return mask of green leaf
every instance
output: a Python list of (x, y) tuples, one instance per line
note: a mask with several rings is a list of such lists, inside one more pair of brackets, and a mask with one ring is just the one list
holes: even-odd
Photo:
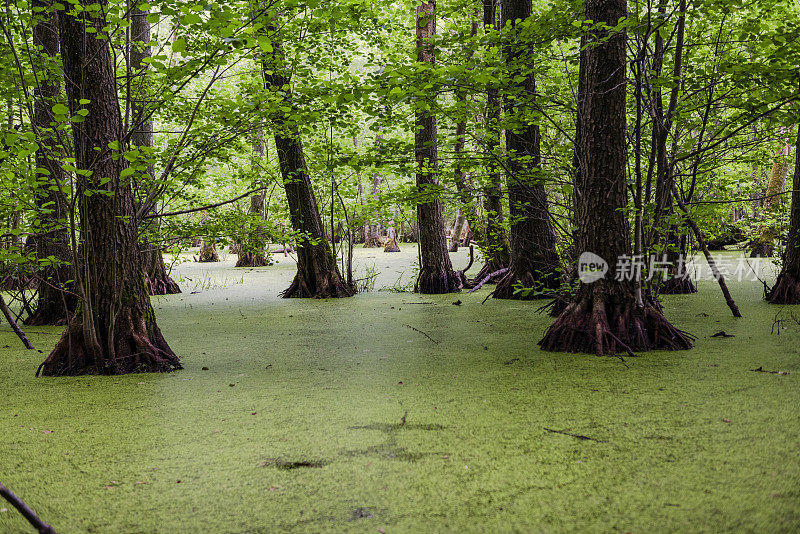
[(174, 41), (172, 45), (172, 50), (177, 53), (181, 53), (186, 51), (186, 42), (185, 38), (181, 37)]

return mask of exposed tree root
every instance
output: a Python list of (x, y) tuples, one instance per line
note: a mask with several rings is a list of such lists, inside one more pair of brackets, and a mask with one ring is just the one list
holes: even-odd
[(355, 291), (342, 280), (338, 273), (334, 270), (322, 275), (315, 276), (316, 285), (305, 278), (299, 270), (291, 285), (286, 290), (281, 293), (281, 297), (286, 298), (346, 298), (354, 295)]
[[(507, 271), (502, 271), (510, 266), (496, 260), (490, 260), (485, 264), (471, 281), (471, 285), (476, 285), (482, 282), (492, 284), (496, 284), (499, 280)], [(502, 273), (496, 275), (500, 270)]]
[(74, 376), (90, 374), (107, 375), (146, 372), (168, 372), (182, 368), (178, 358), (165, 341), (158, 327), (154, 323), (149, 333), (142, 313), (126, 307), (117, 319), (115, 337), (113, 345), (114, 354), (92, 355), (89, 350), (80, 316), (75, 316), (48, 357), (40, 366), (36, 373), (45, 376)]
[(271, 265), (267, 257), (263, 255), (256, 254), (249, 252), (243, 252), (239, 254), (238, 260), (235, 267), (261, 267)]
[(661, 294), (687, 294), (696, 293), (697, 289), (690, 278), (687, 275), (682, 277), (672, 277), (663, 281), (659, 292)]
[(423, 269), (420, 273), (415, 284), (415, 292), (426, 294), (444, 294), (460, 291), (463, 286), (463, 282), (465, 278), (462, 271), (444, 270), (431, 271)]
[[(548, 273), (537, 277), (531, 272), (527, 270), (521, 273), (515, 269), (513, 264), (506, 273), (498, 280), (497, 285), (493, 293), (493, 298), (504, 299), (527, 300), (546, 298), (552, 297), (559, 286), (558, 276), (553, 273)], [(530, 291), (516, 291), (520, 286)]]
[(373, 235), (367, 238), (363, 246), (365, 248), (376, 248), (384, 246), (380, 237), (381, 236)]
[(769, 291), (766, 296), (766, 300), (772, 304), (782, 304), (793, 305), (800, 304), (800, 281), (787, 271), (782, 271), (779, 275), (775, 285)]
[(395, 252), (399, 252), (401, 251), (397, 243), (397, 239), (388, 239), (384, 247), (384, 252), (388, 253)]
[(158, 295), (179, 294), (182, 292), (179, 285), (168, 275), (164, 274), (163, 276), (153, 279), (148, 275), (146, 273), (146, 283), (149, 295)]
[(616, 298), (599, 283), (592, 287), (582, 287), (577, 298), (570, 302), (548, 330), (539, 344), (543, 350), (555, 352), (592, 353), (599, 355), (612, 355), (622, 352), (646, 351), (659, 349), (666, 350), (684, 350), (692, 347), (693, 336), (671, 325), (657, 309), (648, 303), (642, 308), (635, 307), (633, 298)]
[(199, 256), (199, 262), (219, 262), (220, 258), (215, 243), (211, 243), (209, 244), (204, 242), (201, 248)]

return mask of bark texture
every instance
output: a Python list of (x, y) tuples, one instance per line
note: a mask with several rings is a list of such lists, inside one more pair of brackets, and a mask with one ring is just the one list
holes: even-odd
[[(510, 243), (505, 229), (502, 196), (501, 178), (497, 163), (500, 129), (501, 105), (498, 88), (490, 84), (487, 88), (486, 125), (487, 134), (484, 142), (487, 158), (487, 183), (485, 191), (484, 206), (486, 222), (483, 242), (479, 241), (484, 257), (485, 262), (471, 283), (496, 283), (499, 277), (496, 273), (508, 267), (510, 262)], [(496, 28), (497, 16), (497, 0), (483, 0), (483, 23), (486, 32)]]
[[(62, 11), (59, 15), (59, 31), (63, 67), (70, 111), (73, 115), (81, 108), (89, 110), (85, 121), (72, 125), (77, 168), (92, 171), (90, 176), (78, 175), (76, 181), (82, 244), (77, 280), (81, 296), (79, 307), (53, 350), (38, 369), (45, 375), (112, 374), (134, 372), (163, 372), (181, 368), (178, 358), (168, 346), (157, 325), (147, 291), (137, 240), (134, 201), (130, 183), (119, 178), (126, 160), (115, 156), (108, 144), (121, 139), (121, 122), (115, 84), (113, 63), (108, 40), (100, 37), (104, 36), (106, 0), (102, 0), (100, 11)], [(107, 191), (114, 194), (84, 194), (91, 190)], [(97, 33), (86, 33), (88, 27), (94, 27)], [(84, 98), (89, 104), (79, 104)]]
[(52, 106), (58, 102), (61, 91), (58, 64), (59, 42), (57, 16), (49, 0), (34, 0), (31, 7), (44, 10), (36, 15), (40, 17), (33, 29), (33, 41), (37, 49), (35, 59), (38, 81), (34, 97), (34, 125), (40, 147), (36, 155), (36, 168), (48, 170), (37, 177), (41, 185), (36, 195), (39, 205), (39, 229), (44, 233), (34, 238), (33, 243), (38, 258), (55, 257), (59, 264), (39, 270), (38, 299), (34, 312), (24, 322), (29, 325), (65, 325), (75, 311), (77, 303), (73, 285), (70, 281), (74, 279), (69, 233), (66, 226), (69, 218), (69, 207), (64, 191), (66, 176), (58, 161), (60, 154), (58, 137), (49, 124), (54, 121)]
[[(559, 265), (555, 234), (550, 221), (547, 196), (541, 177), (540, 134), (538, 125), (530, 123), (526, 116), (513, 117), (512, 110), (526, 110), (532, 108), (532, 100), (535, 94), (535, 79), (532, 73), (527, 72), (530, 44), (515, 32), (517, 20), (524, 21), (531, 15), (531, 0), (504, 0), (502, 7), (502, 25), (509, 35), (503, 51), (506, 62), (512, 66), (512, 77), (517, 78), (524, 77), (518, 86), (519, 92), (507, 97), (506, 112), (513, 119), (506, 132), (506, 146), (509, 157), (508, 191), (511, 223), (510, 233), (511, 243), (511, 259), (508, 272), (500, 279), (493, 294), (495, 298), (518, 299), (529, 299), (545, 296), (557, 288), (560, 283), (558, 272)], [(530, 291), (516, 291), (519, 286)]]
[[(296, 125), (289, 123), (283, 114), (278, 113), (272, 117), (276, 129), (275, 140), (283, 183), (289, 207), (292, 228), (301, 234), (297, 246), (297, 273), (291, 285), (281, 294), (285, 298), (338, 298), (352, 296), (356, 291), (342, 279), (328, 240), (325, 235), (324, 229), (308, 172), (301, 141)], [(262, 68), (267, 91), (280, 91), (285, 104), (291, 108), (290, 78), (277, 31), (277, 21), (273, 21), (268, 29), (271, 33), (273, 52), (262, 56)]]
[[(134, 146), (149, 148), (153, 146), (153, 121), (146, 118), (147, 108), (144, 102), (147, 98), (148, 85), (146, 76), (149, 65), (145, 60), (151, 55), (150, 43), (151, 39), (150, 23), (146, 20), (150, 10), (144, 11), (134, 7), (131, 11), (131, 37), (130, 60), (132, 73), (131, 88), (133, 94), (133, 129), (131, 141)], [(139, 230), (144, 239), (140, 244), (140, 251), (149, 295), (181, 294), (180, 287), (169, 275), (164, 262), (159, 232), (160, 219), (154, 218), (146, 221)], [(148, 169), (148, 177), (142, 182), (146, 186), (151, 185), (154, 177), (154, 164), (149, 164)], [(152, 215), (155, 210), (149, 210)]]
[(773, 304), (800, 304), (800, 128), (799, 126), (796, 140), (795, 155), (795, 166), (792, 187), (790, 214), (790, 223), (786, 246), (784, 253), (782, 267), (775, 284), (766, 295), (767, 301)]
[[(437, 190), (438, 154), (436, 140), (436, 119), (428, 102), (418, 102), (418, 108), (415, 113), (415, 157), (417, 165), (416, 184), (420, 198), (417, 202), (417, 219), (419, 227), (419, 242), (421, 263), (420, 272), (415, 284), (415, 291), (424, 294), (440, 294), (459, 291), (462, 286), (461, 278), (453, 269), (447, 246), (444, 225), (442, 205)], [(428, 1), (418, 5), (416, 11), (416, 28), (417, 62), (434, 64), (435, 58), (430, 39), (435, 35), (436, 1)]]
[[(576, 203), (578, 224), (577, 250), (597, 253), (609, 266), (610, 274), (592, 283), (583, 283), (539, 343), (543, 350), (551, 351), (595, 353), (599, 355), (654, 349), (689, 349), (692, 345), (690, 336), (671, 325), (651, 302), (637, 307), (634, 281), (617, 281), (613, 274), (619, 257), (631, 254), (630, 228), (623, 210), (627, 201), (626, 184), (625, 122), (626, 102), (625, 68), (626, 64), (625, 31), (616, 32), (596, 27), (591, 31), (581, 66), (581, 85), (586, 94), (579, 96), (579, 157), (578, 198)], [(627, 14), (626, 0), (586, 0), (584, 18), (613, 27)]]

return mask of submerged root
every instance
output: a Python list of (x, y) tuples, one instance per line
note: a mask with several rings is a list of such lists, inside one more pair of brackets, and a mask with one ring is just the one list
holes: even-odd
[(624, 306), (608, 305), (602, 294), (595, 294), (576, 301), (571, 301), (548, 330), (539, 344), (543, 350), (552, 352), (593, 353), (599, 355), (613, 355), (623, 352), (631, 353), (635, 351), (662, 350), (685, 350), (692, 347), (693, 336), (675, 327), (652, 305), (647, 304), (642, 308), (638, 308), (634, 305)]
[(800, 304), (800, 281), (787, 271), (783, 271), (779, 275), (775, 285), (771, 289), (766, 296), (766, 300), (772, 304), (782, 304), (793, 305)]

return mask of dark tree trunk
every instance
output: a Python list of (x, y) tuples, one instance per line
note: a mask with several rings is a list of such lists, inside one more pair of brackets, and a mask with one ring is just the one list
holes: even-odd
[[(270, 265), (269, 261), (265, 254), (266, 246), (264, 235), (264, 230), (261, 224), (263, 218), (265, 191), (258, 191), (250, 197), (249, 216), (256, 220), (251, 222), (252, 228), (244, 242), (237, 247), (238, 260), (235, 267), (260, 267)], [(253, 145), (253, 157), (262, 158), (265, 152), (260, 132)], [(261, 181), (258, 177), (260, 172), (255, 164), (252, 170), (256, 178), (253, 183), (255, 189), (261, 186)]]
[[(421, 262), (419, 275), (415, 284), (415, 291), (425, 294), (440, 294), (459, 291), (462, 286), (462, 279), (453, 269), (447, 247), (441, 201), (436, 191), (438, 184), (436, 176), (438, 168), (438, 157), (436, 139), (436, 119), (428, 102), (418, 102), (419, 109), (415, 112), (416, 127), (415, 132), (415, 153), (417, 165), (416, 183), (418, 193), (421, 197), (417, 202), (417, 215), (420, 237), (419, 242)], [(416, 30), (417, 62), (434, 64), (435, 58), (430, 39), (435, 35), (436, 0), (421, 3), (416, 9)]]
[[(487, 88), (486, 124), (487, 135), (484, 142), (487, 158), (488, 179), (485, 191), (484, 208), (486, 219), (484, 238), (480, 243), (485, 263), (471, 283), (494, 283), (498, 280), (491, 275), (507, 268), (510, 262), (510, 244), (505, 230), (502, 200), (501, 179), (497, 162), (500, 131), (500, 117), (501, 111), (499, 91), (493, 84)], [(496, 27), (496, 14), (497, 0), (483, 0), (483, 23), (486, 32)]]
[[(130, 62), (133, 73), (131, 87), (135, 88), (136, 95), (133, 101), (133, 129), (131, 141), (134, 146), (153, 147), (153, 120), (144, 120), (147, 109), (142, 102), (146, 97), (148, 88), (147, 77), (148, 63), (144, 61), (150, 56), (150, 45), (151, 37), (150, 24), (147, 20), (148, 12), (134, 7), (131, 12), (131, 35)], [(139, 244), (149, 295), (181, 294), (180, 286), (169, 276), (164, 262), (159, 231), (160, 219), (154, 218), (145, 221), (139, 232), (145, 237)], [(151, 163), (147, 169), (148, 175), (143, 182), (150, 186), (154, 177), (154, 167)], [(148, 239), (153, 234), (154, 239)]]
[[(76, 195), (79, 203), (82, 250), (76, 284), (80, 288), (81, 302), (61, 338), (40, 368), (44, 375), (112, 374), (134, 372), (162, 372), (181, 368), (179, 361), (162, 336), (149, 300), (137, 242), (134, 202), (130, 183), (119, 177), (126, 160), (116, 156), (108, 144), (120, 141), (122, 128), (109, 43), (104, 34), (106, 0), (100, 0), (100, 11), (84, 11), (76, 15), (64, 10), (59, 15), (59, 31), (64, 73), (70, 111), (73, 115), (81, 108), (89, 110), (84, 122), (72, 125), (77, 168), (92, 171), (90, 176), (78, 174), (76, 180)], [(107, 191), (114, 194), (84, 194), (91, 190)], [(86, 28), (94, 28), (97, 33), (86, 33)]]
[[(528, 118), (517, 115), (506, 130), (506, 145), (509, 156), (508, 196), (512, 224), (510, 229), (511, 247), (511, 260), (508, 271), (499, 282), (494, 292), (494, 298), (525, 299), (541, 297), (557, 288), (560, 283), (558, 271), (559, 263), (556, 248), (556, 237), (550, 221), (546, 192), (541, 178), (540, 134), (538, 125), (530, 123)], [(530, 52), (530, 44), (515, 34), (504, 47), (504, 56), (507, 64), (512, 66), (512, 77), (524, 76), (524, 80), (517, 86), (520, 92), (506, 103), (506, 113), (512, 116), (512, 110), (527, 110), (533, 107), (530, 102), (535, 96), (535, 79), (532, 73), (524, 73), (530, 62), (526, 58)], [(504, 0), (502, 7), (502, 26), (506, 32), (516, 27), (516, 20), (525, 21), (531, 14), (531, 0)], [(521, 292), (516, 289), (521, 286), (527, 290)]]
[[(453, 178), (456, 188), (461, 208), (460, 213), (467, 221), (473, 237), (478, 243), (483, 244), (484, 239), (483, 232), (478, 216), (476, 208), (473, 188), (471, 183), (468, 179), (463, 167), (463, 162), (467, 129), (467, 123), (466, 118), (462, 118), (456, 126), (454, 149), (454, 173)], [(457, 103), (464, 108), (461, 113), (466, 113), (468, 99), (466, 91), (457, 90), (455, 96)], [(478, 21), (476, 17), (471, 24), (470, 37), (477, 36)], [(467, 51), (466, 62), (469, 62), (475, 51), (471, 48)], [(455, 252), (460, 244), (456, 241), (452, 241), (450, 251)], [(459, 229), (457, 225), (455, 230)]]
[[(585, 94), (579, 97), (580, 162), (579, 191), (576, 216), (579, 228), (577, 250), (597, 254), (608, 264), (610, 273), (592, 283), (583, 283), (539, 343), (543, 350), (552, 351), (595, 353), (599, 355), (654, 349), (689, 349), (692, 345), (690, 337), (670, 324), (651, 302), (637, 307), (634, 280), (615, 280), (615, 267), (619, 258), (631, 254), (630, 228), (623, 210), (627, 202), (626, 185), (625, 119), (626, 107), (626, 37), (624, 31), (611, 33), (605, 29), (594, 29), (589, 36), (585, 57), (581, 67)], [(626, 15), (626, 0), (585, 0), (585, 19), (613, 27)]]
[(44, 233), (33, 240), (38, 259), (53, 256), (58, 261), (57, 265), (42, 269), (38, 274), (41, 280), (38, 286), (38, 300), (35, 312), (24, 321), (29, 325), (65, 325), (76, 309), (77, 301), (74, 291), (70, 237), (67, 228), (69, 216), (69, 205), (64, 191), (66, 176), (58, 161), (60, 141), (50, 125), (53, 121), (52, 106), (58, 102), (60, 91), (58, 69), (53, 63), (57, 58), (59, 50), (57, 16), (49, 0), (34, 0), (31, 7), (43, 10), (34, 16), (41, 17), (33, 28), (33, 43), (43, 49), (35, 57), (39, 83), (35, 90), (34, 113), (33, 120), (40, 147), (36, 155), (36, 168), (47, 170), (49, 174), (36, 176), (41, 185), (37, 192), (39, 204), (39, 229)]
[[(302, 145), (296, 126), (288, 122), (283, 114), (278, 113), (272, 118), (276, 129), (275, 140), (282, 177), (290, 212), (293, 229), (301, 234), (297, 246), (297, 273), (291, 285), (281, 294), (285, 298), (338, 298), (352, 296), (356, 291), (341, 278), (336, 261), (326, 236), (308, 172)], [(282, 91), (284, 102), (291, 107), (290, 79), (274, 22), (270, 26), (273, 50), (271, 54), (263, 56), (262, 67), (266, 88), (270, 91)]]
[(782, 267), (775, 284), (767, 294), (766, 299), (773, 304), (800, 304), (800, 120), (799, 123), (795, 152), (795, 167), (792, 185), (792, 189), (790, 213), (790, 223), (786, 246), (784, 253)]

